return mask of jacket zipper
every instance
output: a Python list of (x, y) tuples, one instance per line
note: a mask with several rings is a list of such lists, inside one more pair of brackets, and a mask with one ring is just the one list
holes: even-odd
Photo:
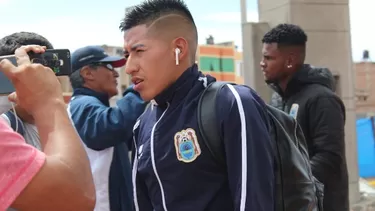
[(135, 135), (134, 131), (139, 127), (140, 121), (139, 119), (138, 119), (133, 128), (133, 135), (134, 149), (135, 149), (132, 156), (134, 156), (134, 160), (132, 172), (133, 193), (133, 199), (134, 203), (135, 211), (139, 211), (139, 207), (137, 195), (136, 180), (138, 164), (138, 148), (136, 142)]
[(167, 107), (160, 117), (154, 125), (151, 132), (150, 144), (151, 150), (151, 158), (153, 170), (159, 185), (161, 193), (162, 201), (162, 203), (164, 211), (167, 211), (167, 208), (166, 203), (164, 190), (159, 175), (157, 171), (155, 159), (154, 146), (154, 134), (157, 124), (161, 121), (165, 114), (168, 110), (170, 105), (171, 104), (167, 103)]
[[(316, 194), (317, 192), (316, 185), (315, 187), (315, 182), (313, 178), (311, 168), (309, 174), (310, 181), (312, 181), (314, 186), (315, 194), (314, 201), (319, 211), (320, 211), (319, 204), (319, 202)], [(297, 134), (298, 124), (297, 120), (294, 119), (293, 121), (294, 123), (294, 135), (295, 139), (297, 142), (297, 147), (301, 152), (303, 151), (301, 146), (300, 146), (299, 142), (297, 138)], [(309, 166), (311, 166), (309, 161), (303, 156), (303, 160), (304, 160), (306, 165)], [(314, 207), (312, 206), (310, 210), (313, 210)], [(306, 153), (308, 153), (307, 151)], [(305, 151), (304, 152), (305, 154)]]

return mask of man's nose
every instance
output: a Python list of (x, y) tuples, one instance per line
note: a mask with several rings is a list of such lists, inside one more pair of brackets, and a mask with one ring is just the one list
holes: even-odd
[(135, 63), (134, 59), (131, 58), (131, 56), (129, 56), (126, 62), (125, 66), (125, 70), (126, 74), (132, 75), (131, 74), (137, 71), (137, 65)]
[(265, 63), (262, 59), (260, 62), (260, 66), (263, 67), (265, 66)]
[(114, 71), (113, 72), (113, 76), (116, 78), (120, 77), (119, 76), (119, 74), (116, 70)]

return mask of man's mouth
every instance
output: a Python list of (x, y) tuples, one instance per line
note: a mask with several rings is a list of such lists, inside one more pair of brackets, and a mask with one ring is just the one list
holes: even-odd
[(132, 81), (133, 84), (136, 85), (142, 82), (143, 82), (143, 80), (139, 78), (133, 78)]

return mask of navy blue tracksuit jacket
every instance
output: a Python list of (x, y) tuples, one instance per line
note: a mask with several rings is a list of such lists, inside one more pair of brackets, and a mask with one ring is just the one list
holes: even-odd
[(224, 141), (227, 161), (227, 169), (225, 170), (217, 164), (203, 142), (197, 126), (197, 106), (199, 98), (206, 85), (216, 79), (209, 76), (205, 76), (199, 72), (196, 65), (190, 68), (172, 85), (154, 99), (156, 103), (148, 108), (145, 113), (141, 116), (134, 127), (135, 155), (133, 159), (133, 185), (136, 192), (134, 200), (136, 211), (263, 211), (274, 211), (274, 167), (271, 142), (264, 108), (265, 104), (253, 91), (246, 87), (237, 85), (224, 87), (219, 94), (216, 110), (219, 121), (217, 125), (220, 129)]

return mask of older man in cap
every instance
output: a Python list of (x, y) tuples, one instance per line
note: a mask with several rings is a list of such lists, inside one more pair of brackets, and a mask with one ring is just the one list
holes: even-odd
[(129, 145), (132, 143), (132, 130), (137, 118), (141, 115), (145, 108), (146, 104), (132, 88), (128, 88), (121, 99), (117, 103), (117, 107), (110, 107), (109, 99), (118, 94), (116, 78), (119, 76), (115, 68), (124, 66), (126, 61), (125, 58), (109, 56), (105, 53), (104, 49), (98, 46), (88, 46), (76, 50), (72, 55), (72, 64), (73, 72), (70, 77), (71, 84), (74, 90), (73, 95), (68, 107), (68, 112), (70, 115), (73, 123), (85, 146), (91, 165), (96, 191), (97, 202), (96, 203), (95, 211), (108, 211), (112, 210), (121, 211), (128, 211), (132, 210), (132, 186), (130, 164), (128, 154)]

